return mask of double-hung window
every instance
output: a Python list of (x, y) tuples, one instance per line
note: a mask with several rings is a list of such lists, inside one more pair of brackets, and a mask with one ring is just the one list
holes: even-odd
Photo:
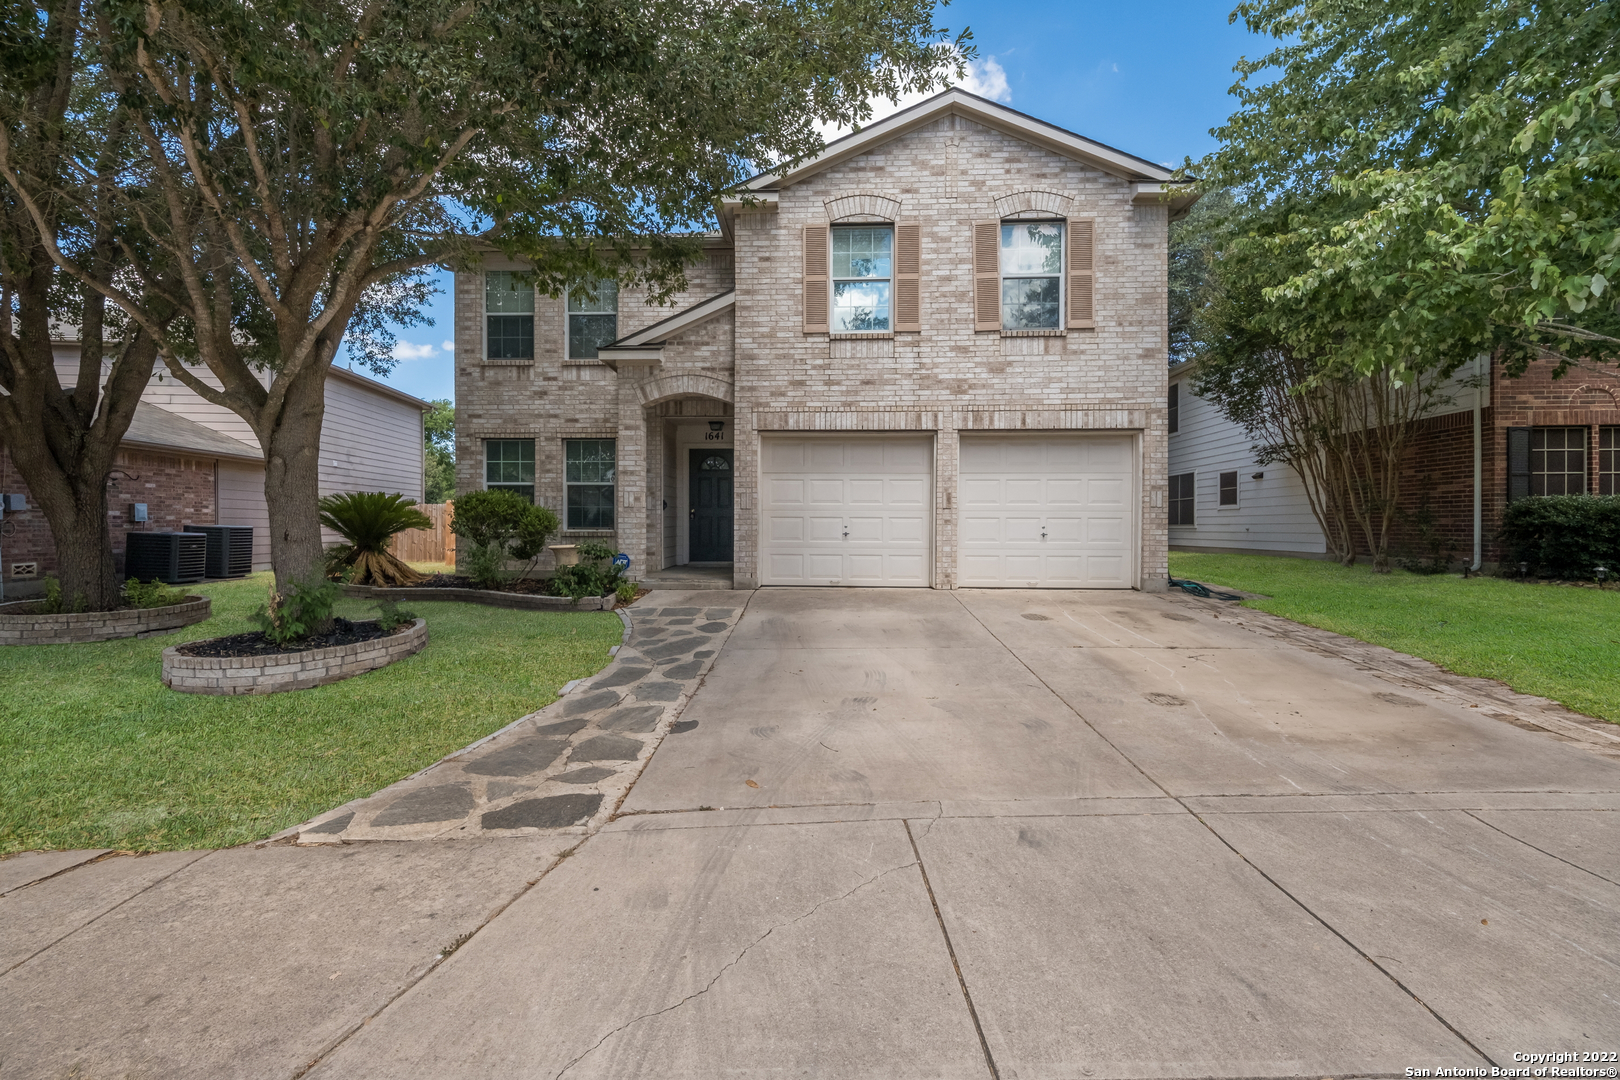
[(893, 276), (893, 230), (891, 226), (863, 226), (834, 226), (831, 230), (832, 252), (832, 301), (831, 332), (887, 332), (893, 329), (891, 316)]
[(1057, 329), (1062, 326), (1062, 279), (1064, 263), (1064, 223), (1059, 221), (1018, 221), (1001, 223), (1000, 248), (1000, 265), (1003, 330)]
[(566, 529), (574, 530), (614, 529), (614, 500), (616, 465), (616, 445), (613, 439), (565, 440)]
[(487, 355), (489, 359), (533, 359), (534, 291), (530, 285), (519, 280), (516, 273), (509, 271), (488, 271), (486, 277)]
[(1169, 524), (1173, 526), (1195, 526), (1195, 472), (1172, 475), (1169, 479)]
[(485, 485), (487, 489), (512, 491), (532, 503), (534, 499), (535, 463), (534, 440), (530, 439), (485, 440)]
[(1547, 427), (1532, 429), (1530, 447), (1530, 495), (1556, 495), (1581, 494), (1587, 491), (1586, 473), (1587, 441), (1588, 429), (1584, 427)]
[(568, 358), (576, 360), (597, 358), (599, 348), (617, 339), (617, 313), (618, 283), (610, 280), (598, 280), (575, 285), (567, 291)]

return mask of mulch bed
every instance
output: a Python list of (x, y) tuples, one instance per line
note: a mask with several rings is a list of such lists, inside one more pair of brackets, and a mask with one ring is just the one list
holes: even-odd
[[(277, 645), (258, 631), (190, 643), (176, 647), (182, 655), (205, 657), (252, 657), (296, 653), (319, 648), (348, 645), (388, 636), (376, 621), (354, 622), (340, 617), (334, 619), (333, 631), (324, 635), (311, 635), (284, 646)], [(401, 633), (413, 625), (407, 622), (396, 628), (394, 633)]]
[[(467, 576), (435, 573), (409, 588), (449, 588), (472, 589), (477, 588)], [(520, 581), (512, 581), (504, 583), (501, 588), (492, 591), (516, 593), (528, 595), (553, 595), (547, 591), (547, 581), (536, 579), (525, 579)]]

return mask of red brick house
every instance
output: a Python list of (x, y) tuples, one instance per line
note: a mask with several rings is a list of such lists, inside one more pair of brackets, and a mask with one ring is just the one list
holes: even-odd
[[(1489, 372), (1479, 393), (1463, 384), (1466, 366), (1448, 406), (1418, 424), (1403, 464), (1395, 554), (1428, 555), (1415, 523), (1426, 506), (1433, 528), (1456, 560), (1473, 563), (1477, 534), (1480, 562), (1489, 568), (1503, 557), (1495, 538), (1509, 500), (1542, 494), (1620, 494), (1620, 379), (1574, 370), (1554, 380), (1554, 362), (1537, 362), (1521, 378), (1507, 378), (1497, 366), (1481, 363)], [(1173, 417), (1170, 428), (1171, 542), (1172, 550), (1249, 552), (1322, 556), (1326, 547), (1297, 478), (1284, 464), (1257, 465), (1248, 436), (1192, 392), (1192, 363), (1169, 371)]]

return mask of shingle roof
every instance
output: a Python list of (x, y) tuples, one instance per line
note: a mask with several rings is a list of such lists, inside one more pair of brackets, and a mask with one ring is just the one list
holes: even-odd
[(162, 449), (170, 449), (214, 456), (263, 461), (263, 455), (251, 446), (162, 408), (143, 401), (137, 404), (130, 426), (123, 442)]

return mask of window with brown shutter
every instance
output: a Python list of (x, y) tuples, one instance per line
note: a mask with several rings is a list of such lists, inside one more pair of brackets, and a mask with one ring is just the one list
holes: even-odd
[(1095, 269), (1095, 220), (1087, 218), (1070, 218), (1069, 223), (1070, 247), (1067, 298), (1067, 327), (1073, 329), (1092, 329), (1096, 327), (1094, 303)]
[(803, 333), (827, 333), (829, 329), (829, 233), (827, 225), (810, 225), (803, 228), (803, 291), (804, 314)]
[(974, 322), (976, 331), (997, 331), (1001, 329), (999, 259), (1000, 221), (973, 223), (974, 301)]
[(920, 225), (907, 223), (895, 225), (894, 298), (894, 331), (899, 332), (920, 332)]

